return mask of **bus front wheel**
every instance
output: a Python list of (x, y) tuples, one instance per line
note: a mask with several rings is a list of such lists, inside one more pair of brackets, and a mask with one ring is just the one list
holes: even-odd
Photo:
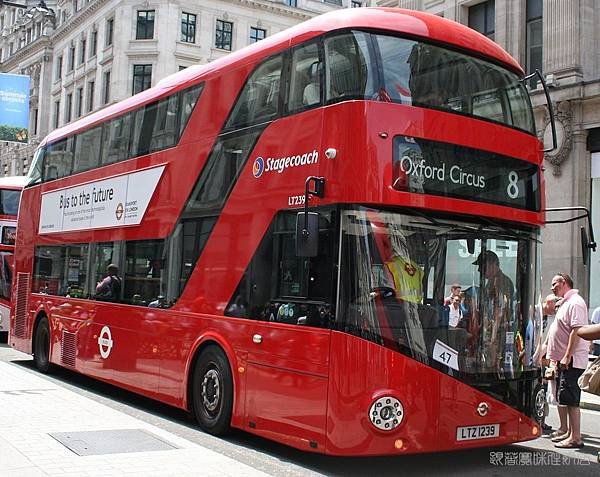
[(39, 371), (43, 373), (48, 373), (50, 370), (50, 331), (48, 319), (44, 316), (39, 322), (35, 332), (33, 345), (34, 359), (34, 364)]
[(233, 398), (233, 384), (231, 371), (228, 360), (224, 353), (219, 347), (212, 345), (203, 350), (196, 363), (193, 376), (193, 406), (196, 419), (203, 430), (213, 435), (225, 435), (230, 429)]

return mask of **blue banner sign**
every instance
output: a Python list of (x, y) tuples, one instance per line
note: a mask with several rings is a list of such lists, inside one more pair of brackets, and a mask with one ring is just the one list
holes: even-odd
[(6, 74), (0, 73), (0, 141), (6, 141), (22, 143), (28, 143), (29, 137), (28, 129), (29, 127), (29, 90), (30, 80), (29, 76)]

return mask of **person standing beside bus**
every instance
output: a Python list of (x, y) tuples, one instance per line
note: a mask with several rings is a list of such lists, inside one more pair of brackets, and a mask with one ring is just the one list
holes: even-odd
[(577, 336), (578, 329), (587, 324), (588, 316), (588, 311), (586, 303), (573, 286), (573, 281), (567, 273), (559, 273), (553, 277), (551, 287), (554, 294), (562, 299), (558, 308), (553, 326), (549, 329), (547, 355), (552, 364), (556, 363), (558, 387), (557, 391), (558, 411), (561, 419), (561, 423), (568, 422), (568, 428), (559, 428), (552, 440), (557, 448), (580, 448), (584, 446), (580, 430), (580, 401), (581, 391), (577, 382), (587, 366), (588, 356), (588, 344)]
[(107, 301), (118, 301), (120, 298), (122, 279), (118, 274), (119, 270), (117, 265), (111, 263), (107, 267), (107, 275), (100, 283), (99, 281), (96, 287), (96, 299)]

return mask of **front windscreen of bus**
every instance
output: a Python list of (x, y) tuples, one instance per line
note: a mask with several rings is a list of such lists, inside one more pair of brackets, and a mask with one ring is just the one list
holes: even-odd
[(20, 190), (0, 190), (0, 214), (3, 215), (13, 216), (16, 217), (18, 212), (19, 205), (21, 192)]
[(342, 231), (343, 243), (339, 315), (341, 329), (399, 352), (456, 378), (516, 407), (520, 407), (514, 392), (519, 381), (537, 379), (539, 371), (533, 361), (534, 347), (540, 331), (541, 319), (536, 313), (536, 294), (540, 277), (537, 252), (537, 234), (532, 230), (521, 230), (491, 222), (471, 223), (425, 215), (414, 215), (362, 208), (342, 212)]

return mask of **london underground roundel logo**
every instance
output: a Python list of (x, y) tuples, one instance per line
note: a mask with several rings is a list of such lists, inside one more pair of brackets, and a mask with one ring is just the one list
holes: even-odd
[(264, 161), (262, 157), (257, 157), (254, 162), (253, 167), (253, 174), (255, 178), (259, 178), (262, 174), (264, 171)]
[(114, 343), (112, 339), (110, 328), (108, 326), (104, 326), (101, 331), (98, 340), (99, 349), (101, 357), (105, 359), (109, 356)]

